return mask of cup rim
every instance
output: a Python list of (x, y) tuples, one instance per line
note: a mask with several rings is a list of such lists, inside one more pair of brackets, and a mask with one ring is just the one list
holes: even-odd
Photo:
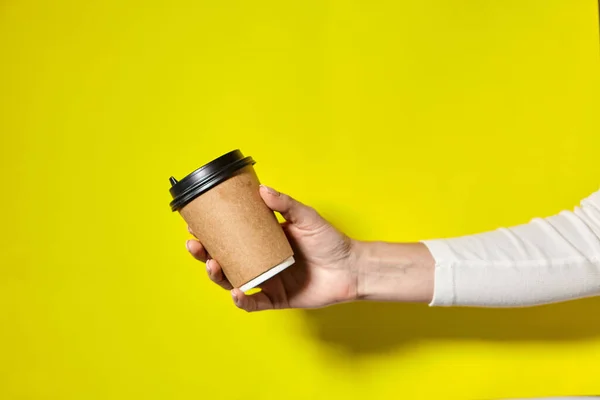
[(174, 212), (179, 210), (197, 197), (233, 176), (238, 170), (256, 163), (252, 157), (245, 157), (239, 149), (228, 152), (191, 172), (179, 181), (172, 182), (170, 193), (173, 199), (170, 203), (171, 210)]

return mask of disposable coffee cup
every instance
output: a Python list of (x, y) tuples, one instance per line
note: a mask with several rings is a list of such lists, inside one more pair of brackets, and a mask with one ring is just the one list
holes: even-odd
[(254, 288), (285, 269), (294, 263), (293, 251), (274, 213), (266, 206), (259, 193), (259, 180), (253, 166), (255, 162), (252, 157), (244, 157), (241, 151), (234, 150), (197, 169), (179, 181), (172, 177), (170, 192), (173, 199), (170, 204), (172, 211), (178, 211), (211, 256), (219, 262), (225, 275), (234, 287), (244, 291)]

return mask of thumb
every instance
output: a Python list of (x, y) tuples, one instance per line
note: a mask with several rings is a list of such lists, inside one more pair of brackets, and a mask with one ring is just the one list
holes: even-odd
[(260, 194), (265, 203), (271, 210), (279, 212), (287, 221), (302, 229), (315, 229), (325, 224), (325, 220), (311, 207), (307, 206), (287, 195), (279, 192), (267, 186), (260, 185)]

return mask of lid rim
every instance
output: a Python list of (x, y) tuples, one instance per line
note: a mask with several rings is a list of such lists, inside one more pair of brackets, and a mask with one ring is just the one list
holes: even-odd
[(197, 197), (233, 176), (236, 171), (256, 163), (251, 156), (244, 157), (240, 150), (235, 150), (221, 156), (193, 171), (171, 187), (170, 192), (173, 198), (169, 205), (173, 212), (179, 210)]

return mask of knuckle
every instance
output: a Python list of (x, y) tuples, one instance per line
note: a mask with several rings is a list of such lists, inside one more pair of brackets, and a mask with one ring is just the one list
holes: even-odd
[(280, 197), (282, 201), (286, 206), (291, 208), (297, 205), (297, 201), (295, 200), (290, 196), (282, 193), (281, 195), (280, 193)]
[(305, 217), (303, 221), (307, 228), (311, 229), (316, 230), (324, 228), (327, 224), (315, 208), (309, 207), (306, 211)]
[(284, 193), (279, 192), (279, 197), (285, 201), (290, 201), (293, 199), (290, 196)]
[(315, 220), (319, 218), (320, 216), (317, 210), (314, 208), (310, 206), (307, 206), (306, 211), (306, 216), (311, 220)]

